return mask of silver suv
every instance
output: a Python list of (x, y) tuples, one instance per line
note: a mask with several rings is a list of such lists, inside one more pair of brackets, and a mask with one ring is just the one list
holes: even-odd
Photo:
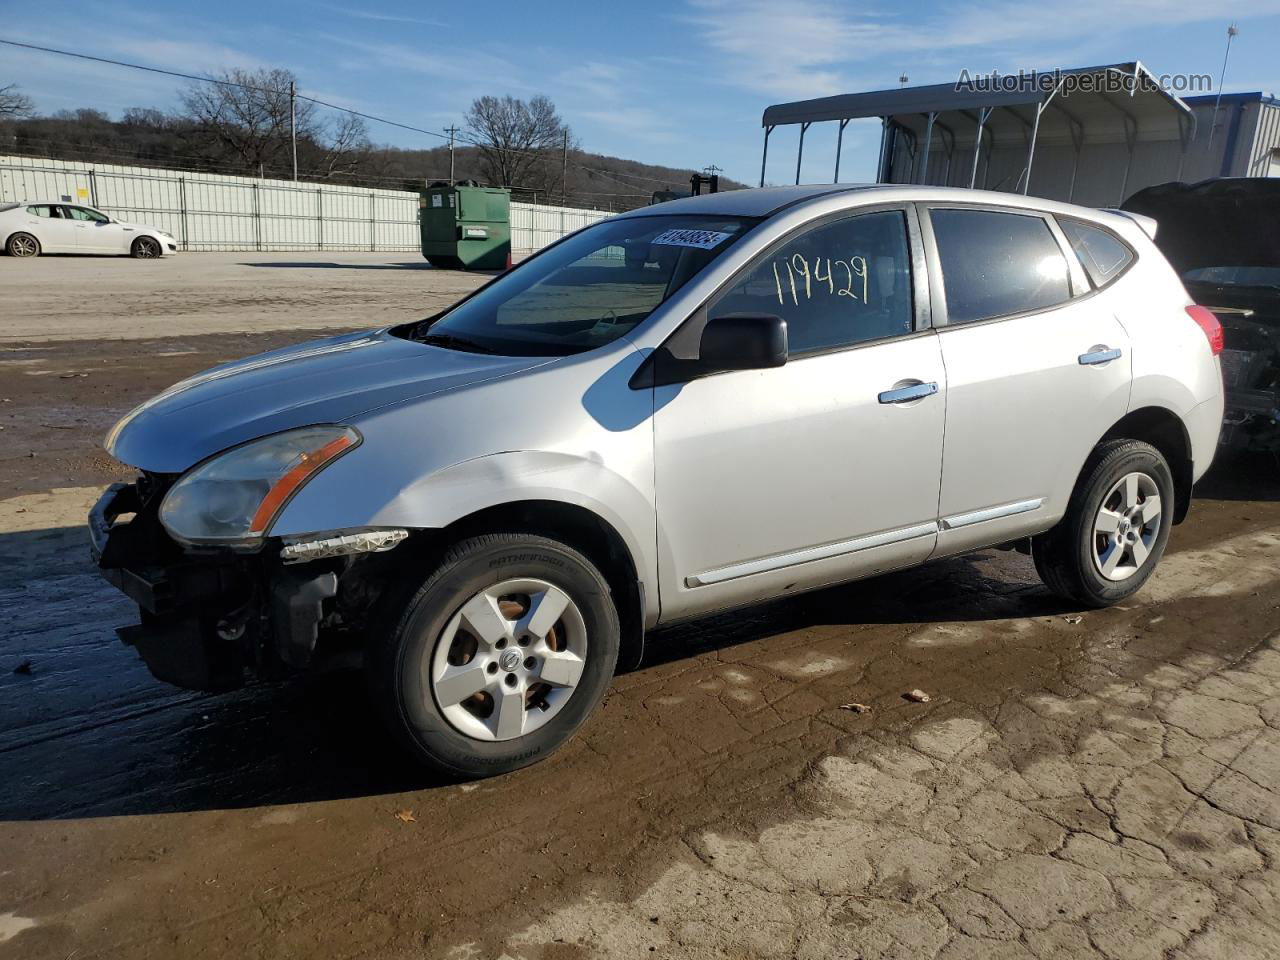
[(250, 673), (275, 677), (357, 649), (387, 720), (422, 760), (460, 775), (490, 775), (536, 761), (566, 741), (600, 700), (615, 670), (638, 665), (649, 627), (1001, 544), (1029, 550), (1048, 588), (1080, 607), (1101, 607), (1131, 596), (1151, 574), (1214, 453), (1223, 411), (1219, 324), (1193, 303), (1151, 239), (1151, 220), (1004, 194), (907, 186), (825, 186), (735, 191), (671, 202), (609, 219), (566, 237), (432, 319), (329, 339), (225, 365), (181, 383), (132, 411), (109, 434), (107, 450), (142, 476), (106, 492), (89, 521), (102, 573), (140, 604), (141, 623), (120, 630), (160, 679), (201, 690), (229, 689)]

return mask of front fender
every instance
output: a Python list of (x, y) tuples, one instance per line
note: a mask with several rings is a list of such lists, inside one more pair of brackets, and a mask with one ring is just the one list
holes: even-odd
[(414, 479), (388, 495), (365, 496), (373, 487), (360, 481), (357, 456), (342, 459), (318, 475), (291, 501), (271, 529), (271, 536), (299, 535), (324, 530), (372, 526), (417, 529), (439, 529), (487, 508), (529, 500), (560, 502), (587, 509), (610, 525), (625, 543), (645, 592), (646, 620), (656, 618), (658, 599), (654, 504), (649, 496), (624, 476), (592, 458), (556, 452), (528, 450), (503, 452), (467, 460)]

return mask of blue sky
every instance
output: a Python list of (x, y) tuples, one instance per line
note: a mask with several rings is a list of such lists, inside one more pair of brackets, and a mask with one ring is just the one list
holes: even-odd
[[(587, 150), (677, 166), (720, 165), (728, 175), (753, 184), (759, 178), (762, 109), (773, 102), (895, 86), (904, 71), (913, 83), (952, 82), (963, 68), (973, 73), (1078, 66), (1140, 59), (1157, 73), (1219, 73), (1227, 23), (1239, 22), (1225, 90), (1280, 90), (1280, 0), (1241, 3), (1086, 0), (1060, 4), (1015, 2), (843, 3), (812, 0), (652, 0), (646, 3), (511, 2), (260, 2), (104, 4), (80, 0), (31, 4), (0, 0), (0, 36), (197, 74), (232, 67), (284, 66), (299, 75), (302, 93), (433, 130), (460, 120), (472, 98), (481, 94), (551, 96)], [(43, 112), (89, 105), (114, 115), (130, 106), (172, 107), (179, 80), (0, 46), (0, 85), (17, 80)], [(842, 180), (871, 179), (879, 134), (877, 121), (860, 121), (847, 129)], [(830, 180), (835, 126), (812, 127), (806, 139), (805, 181)], [(796, 127), (774, 134), (768, 178), (776, 183), (793, 180)], [(435, 139), (371, 123), (373, 140), (408, 147), (437, 145)]]

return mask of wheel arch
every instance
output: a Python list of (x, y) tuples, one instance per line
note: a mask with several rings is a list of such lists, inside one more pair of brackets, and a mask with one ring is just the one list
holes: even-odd
[(29, 230), (18, 228), (14, 228), (5, 233), (0, 241), (0, 252), (8, 255), (8, 246), (11, 239), (16, 235), (23, 234), (30, 236), (36, 241), (39, 253), (43, 253), (43, 244), (40, 238), (34, 233)]
[(1190, 436), (1181, 418), (1169, 408), (1157, 406), (1147, 406), (1129, 412), (1109, 428), (1098, 443), (1116, 439), (1130, 439), (1148, 443), (1157, 448), (1168, 462), (1173, 476), (1175, 491), (1173, 524), (1181, 524), (1189, 510), (1192, 491), (1194, 466)]
[(527, 499), (500, 503), (474, 511), (431, 533), (431, 539), (442, 547), (463, 539), (489, 533), (520, 533), (543, 536), (563, 543), (581, 553), (597, 567), (609, 585), (617, 606), (622, 633), (618, 664), (619, 671), (634, 669), (642, 659), (646, 604), (645, 587), (637, 571), (636, 561), (623, 536), (610, 522), (586, 507), (566, 501), (541, 499)]

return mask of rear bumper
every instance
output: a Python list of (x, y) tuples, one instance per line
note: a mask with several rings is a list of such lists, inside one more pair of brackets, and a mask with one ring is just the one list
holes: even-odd
[(1220, 439), (1222, 448), (1234, 450), (1280, 450), (1280, 393), (1267, 390), (1254, 390), (1228, 389)]

